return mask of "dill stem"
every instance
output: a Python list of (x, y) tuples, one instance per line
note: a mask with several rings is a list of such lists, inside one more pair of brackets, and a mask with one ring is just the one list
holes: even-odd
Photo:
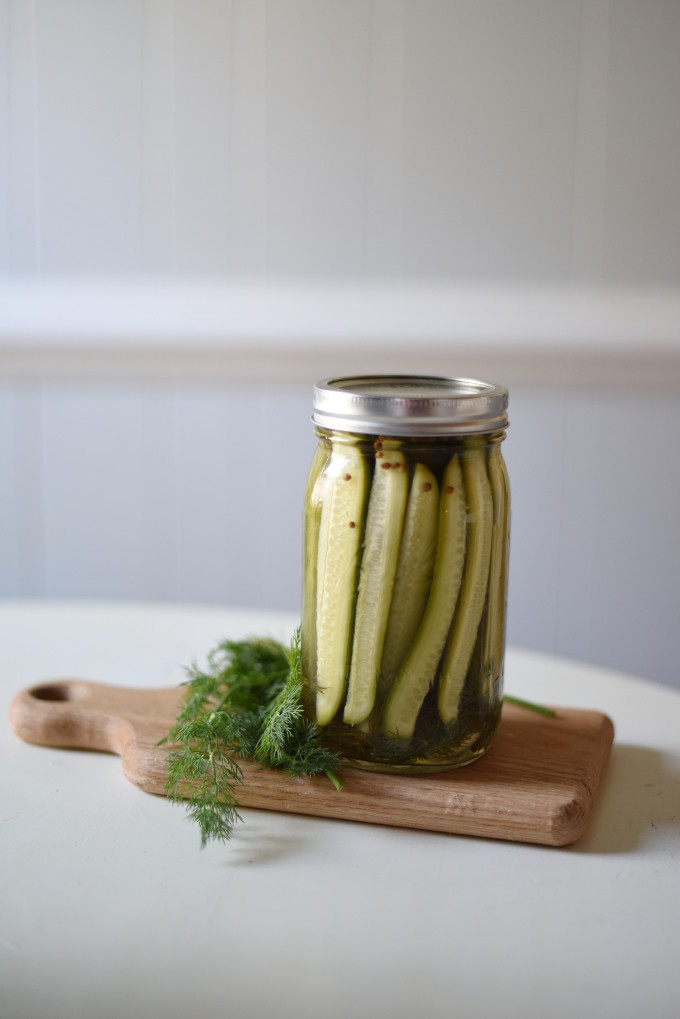
[(324, 772), (327, 777), (333, 785), (335, 787), (336, 791), (340, 791), (342, 788), (342, 783), (339, 777), (333, 770), (329, 768), (325, 768)]
[(505, 702), (510, 703), (522, 708), (533, 711), (543, 716), (552, 718), (556, 717), (556, 712), (551, 708), (541, 705), (513, 696), (505, 694), (503, 698)]

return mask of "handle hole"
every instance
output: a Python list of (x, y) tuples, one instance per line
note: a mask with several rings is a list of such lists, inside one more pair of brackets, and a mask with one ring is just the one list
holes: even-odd
[(49, 684), (31, 689), (31, 696), (39, 700), (57, 702), (66, 702), (74, 699), (74, 693), (68, 685), (64, 684)]

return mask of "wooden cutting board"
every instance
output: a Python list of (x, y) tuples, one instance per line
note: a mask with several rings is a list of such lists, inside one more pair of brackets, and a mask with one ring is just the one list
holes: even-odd
[[(239, 790), (239, 805), (317, 816), (557, 846), (574, 843), (585, 830), (612, 745), (614, 727), (606, 715), (593, 711), (559, 708), (554, 719), (508, 704), (504, 705), (502, 723), (488, 753), (474, 764), (459, 769), (415, 776), (378, 774), (347, 767), (341, 769), (342, 791), (336, 791), (325, 777), (294, 779), (249, 762), (243, 762), (244, 781)], [(61, 680), (33, 687), (18, 694), (11, 705), (10, 720), (16, 734), (26, 741), (49, 746), (108, 751), (121, 755), (124, 773), (131, 782), (149, 793), (165, 794), (167, 749), (156, 745), (177, 718), (184, 692), (181, 688), (132, 689), (79, 680)]]

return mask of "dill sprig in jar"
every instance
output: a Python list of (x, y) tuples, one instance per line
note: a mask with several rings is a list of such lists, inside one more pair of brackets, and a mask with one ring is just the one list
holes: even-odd
[(349, 764), (378, 771), (431, 771), (468, 764), (486, 751), (501, 718), (509, 540), (509, 484), (501, 447), (507, 425), (508, 392), (504, 387), (470, 379), (408, 376), (363, 376), (326, 380), (314, 388), (313, 418), (318, 439), (306, 486), (303, 541), (302, 660), (305, 711), (322, 731), (324, 742)]

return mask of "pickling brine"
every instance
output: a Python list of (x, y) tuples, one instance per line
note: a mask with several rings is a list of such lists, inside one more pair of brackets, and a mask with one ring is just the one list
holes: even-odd
[(507, 390), (461, 379), (374, 376), (330, 381), (315, 387), (315, 418), (318, 441), (305, 493), (302, 626), (302, 656), (305, 711), (323, 732), (324, 742), (348, 763), (376, 770), (436, 770), (468, 763), (485, 752), (501, 718), (509, 537), (509, 485), (501, 448), (507, 422)]

